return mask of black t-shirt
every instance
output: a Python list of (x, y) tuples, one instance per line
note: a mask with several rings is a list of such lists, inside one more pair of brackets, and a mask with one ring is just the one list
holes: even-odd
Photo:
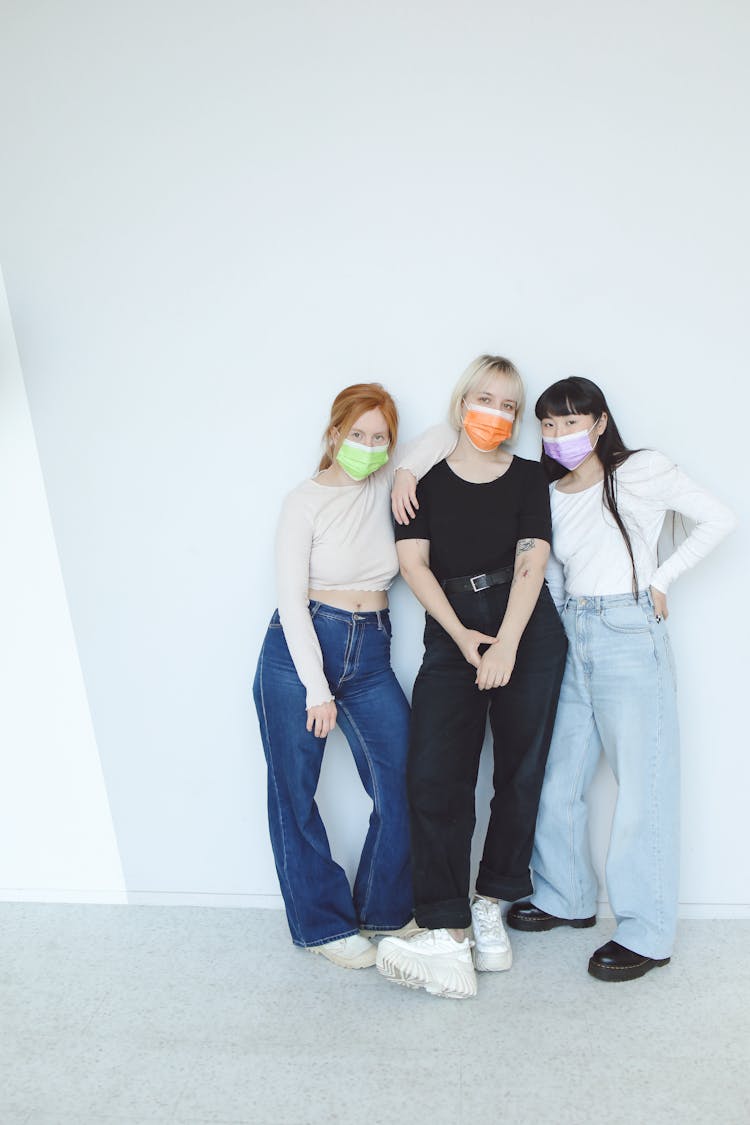
[(453, 472), (444, 459), (436, 464), (419, 483), (417, 493), (419, 508), (415, 519), (407, 526), (395, 525), (396, 540), (421, 539), (430, 540), (430, 567), (438, 580), (490, 572), (514, 564), (516, 544), (520, 539), (533, 538), (551, 542), (551, 524), (548, 483), (539, 463), (515, 456), (506, 472), (494, 481), (479, 484), (466, 481)]

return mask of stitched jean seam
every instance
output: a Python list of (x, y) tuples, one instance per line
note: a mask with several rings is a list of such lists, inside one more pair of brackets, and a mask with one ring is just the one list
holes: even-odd
[(346, 716), (356, 735), (368, 766), (373, 790), (373, 799), (374, 809), (378, 816), (379, 825), (376, 837), (371, 851), (370, 864), (364, 899), (360, 912), (361, 917), (366, 917), (376, 863), (375, 863), (383, 828), (382, 805), (377, 779), (376, 772), (373, 767), (369, 749), (360, 731), (349, 710), (344, 703), (340, 701), (339, 706)]
[(283, 806), (280, 798), (271, 749), (271, 736), (265, 707), (264, 680), (264, 671), (265, 643), (261, 652), (259, 683), (264, 732), (267, 744), (269, 748), (267, 767), (272, 784), (276, 803), (282, 844), (283, 862), (283, 869), (290, 901), (294, 914), (295, 924), (299, 933), (302, 933), (292, 887), (288, 874), (288, 862), (286, 842), (286, 835), (284, 825)]

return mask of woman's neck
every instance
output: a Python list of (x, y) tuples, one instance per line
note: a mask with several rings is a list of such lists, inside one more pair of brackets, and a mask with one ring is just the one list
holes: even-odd
[(332, 487), (340, 487), (356, 485), (361, 485), (363, 481), (357, 481), (350, 477), (337, 462), (333, 462), (330, 466), (316, 475), (314, 479), (317, 483)]
[(513, 455), (501, 445), (494, 450), (486, 452), (478, 450), (472, 445), (465, 432), (461, 430), (455, 450), (447, 458), (448, 464), (463, 478), (471, 482), (480, 483), (496, 479), (504, 473), (512, 462)]
[(577, 492), (582, 491), (603, 480), (604, 476), (604, 467), (596, 452), (593, 449), (591, 455), (579, 466), (560, 479), (559, 483), (563, 485), (565, 491)]

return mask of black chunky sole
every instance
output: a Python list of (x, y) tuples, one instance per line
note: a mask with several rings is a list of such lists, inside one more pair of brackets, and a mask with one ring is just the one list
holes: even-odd
[(596, 924), (596, 916), (580, 919), (563, 919), (552, 916), (544, 918), (536, 918), (512, 917), (508, 916), (507, 923), (510, 927), (516, 930), (528, 932), (545, 932), (561, 926), (567, 926), (573, 928), (590, 928)]
[(588, 973), (600, 981), (626, 981), (636, 979), (644, 975), (655, 967), (662, 967), (669, 963), (670, 958), (660, 959), (643, 958), (643, 960), (634, 964), (619, 966), (608, 966), (600, 964), (592, 957), (589, 962)]

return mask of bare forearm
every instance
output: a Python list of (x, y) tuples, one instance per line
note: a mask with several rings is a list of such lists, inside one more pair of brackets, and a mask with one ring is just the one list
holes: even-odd
[(549, 555), (549, 546), (541, 541), (523, 540), (518, 545), (508, 604), (496, 638), (517, 647), (537, 602), (544, 579), (546, 563)]
[(463, 626), (449, 602), (442, 588), (429, 567), (421, 565), (404, 566), (402, 562), (401, 573), (410, 588), (425, 609), (445, 630), (455, 640)]

